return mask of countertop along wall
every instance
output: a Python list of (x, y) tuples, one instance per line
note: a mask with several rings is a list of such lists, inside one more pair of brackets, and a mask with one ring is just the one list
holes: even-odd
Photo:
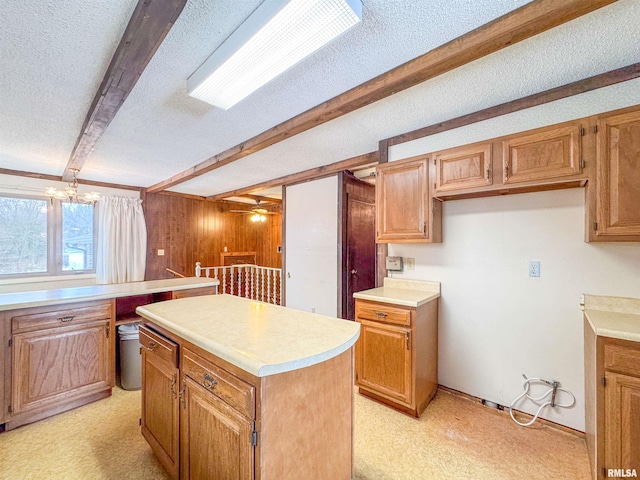
[[(616, 296), (640, 297), (640, 243), (584, 243), (584, 188), (573, 189), (444, 202), (443, 207), (443, 243), (430, 245), (389, 245), (389, 255), (415, 258), (416, 269), (392, 274), (393, 278), (406, 278), (441, 282), (439, 326), (439, 384), (507, 406), (522, 391), (523, 375), (558, 381), (576, 395), (576, 405), (570, 409), (546, 409), (542, 417), (584, 432), (584, 377), (582, 312), (579, 305), (581, 293)], [(390, 161), (596, 114), (640, 103), (640, 81), (635, 80), (392, 147)], [(541, 278), (528, 278), (528, 261), (541, 261)], [(522, 402), (515, 407), (533, 414), (538, 408), (530, 402)]]

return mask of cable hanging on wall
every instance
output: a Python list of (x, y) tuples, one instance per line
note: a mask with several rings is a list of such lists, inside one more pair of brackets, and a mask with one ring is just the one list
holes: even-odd
[[(531, 426), (538, 418), (543, 409), (548, 406), (555, 407), (569, 408), (573, 406), (576, 400), (574, 395), (568, 390), (560, 387), (559, 381), (550, 381), (539, 378), (528, 378), (523, 374), (525, 381), (523, 385), (524, 391), (517, 397), (513, 400), (509, 406), (509, 413), (514, 422), (521, 426)], [(539, 407), (533, 418), (529, 422), (523, 423), (518, 421), (513, 414), (513, 406), (525, 396)], [(537, 397), (533, 397), (530, 393), (531, 383), (540, 383), (545, 384), (550, 387), (545, 393)], [(563, 392), (569, 395), (572, 400), (568, 403), (557, 403), (557, 397), (559, 392)], [(549, 396), (550, 394), (550, 399), (545, 401)]]

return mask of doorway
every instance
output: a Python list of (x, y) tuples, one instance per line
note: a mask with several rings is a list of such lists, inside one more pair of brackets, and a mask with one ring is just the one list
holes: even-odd
[(355, 301), (352, 293), (375, 287), (376, 273), (375, 211), (375, 186), (357, 178), (350, 172), (345, 171), (340, 173), (342, 217), (341, 227), (341, 305), (342, 318), (351, 320), (355, 319)]

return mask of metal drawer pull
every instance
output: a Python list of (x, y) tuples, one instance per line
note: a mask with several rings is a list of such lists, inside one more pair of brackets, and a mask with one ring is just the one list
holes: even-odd
[(177, 393), (178, 393), (174, 388), (176, 384), (177, 380), (177, 372), (174, 372), (173, 377), (170, 388), (173, 395), (174, 399), (177, 398)]
[(183, 409), (186, 408), (185, 396), (186, 384), (186, 378), (183, 378), (182, 384), (182, 388), (179, 392), (179, 400), (182, 405)]
[(375, 313), (377, 317), (382, 318), (388, 317), (387, 316), (388, 314), (384, 312), (380, 312), (376, 311)]
[(212, 376), (204, 372), (202, 385), (206, 388), (210, 390), (214, 389), (218, 383), (218, 381)]
[(158, 343), (157, 343), (154, 341), (149, 341), (148, 346), (145, 347), (148, 351), (152, 351), (156, 348), (158, 347)]
[(66, 323), (71, 321), (76, 317), (73, 315), (69, 315), (71, 316), (66, 316), (60, 317), (57, 319), (61, 322)]

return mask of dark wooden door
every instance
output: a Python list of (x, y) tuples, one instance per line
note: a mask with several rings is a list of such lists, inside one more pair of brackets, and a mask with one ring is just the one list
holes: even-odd
[(355, 301), (352, 293), (376, 287), (375, 286), (376, 267), (375, 263), (376, 255), (375, 232), (375, 203), (354, 195), (347, 193), (347, 259), (346, 318), (355, 320)]

